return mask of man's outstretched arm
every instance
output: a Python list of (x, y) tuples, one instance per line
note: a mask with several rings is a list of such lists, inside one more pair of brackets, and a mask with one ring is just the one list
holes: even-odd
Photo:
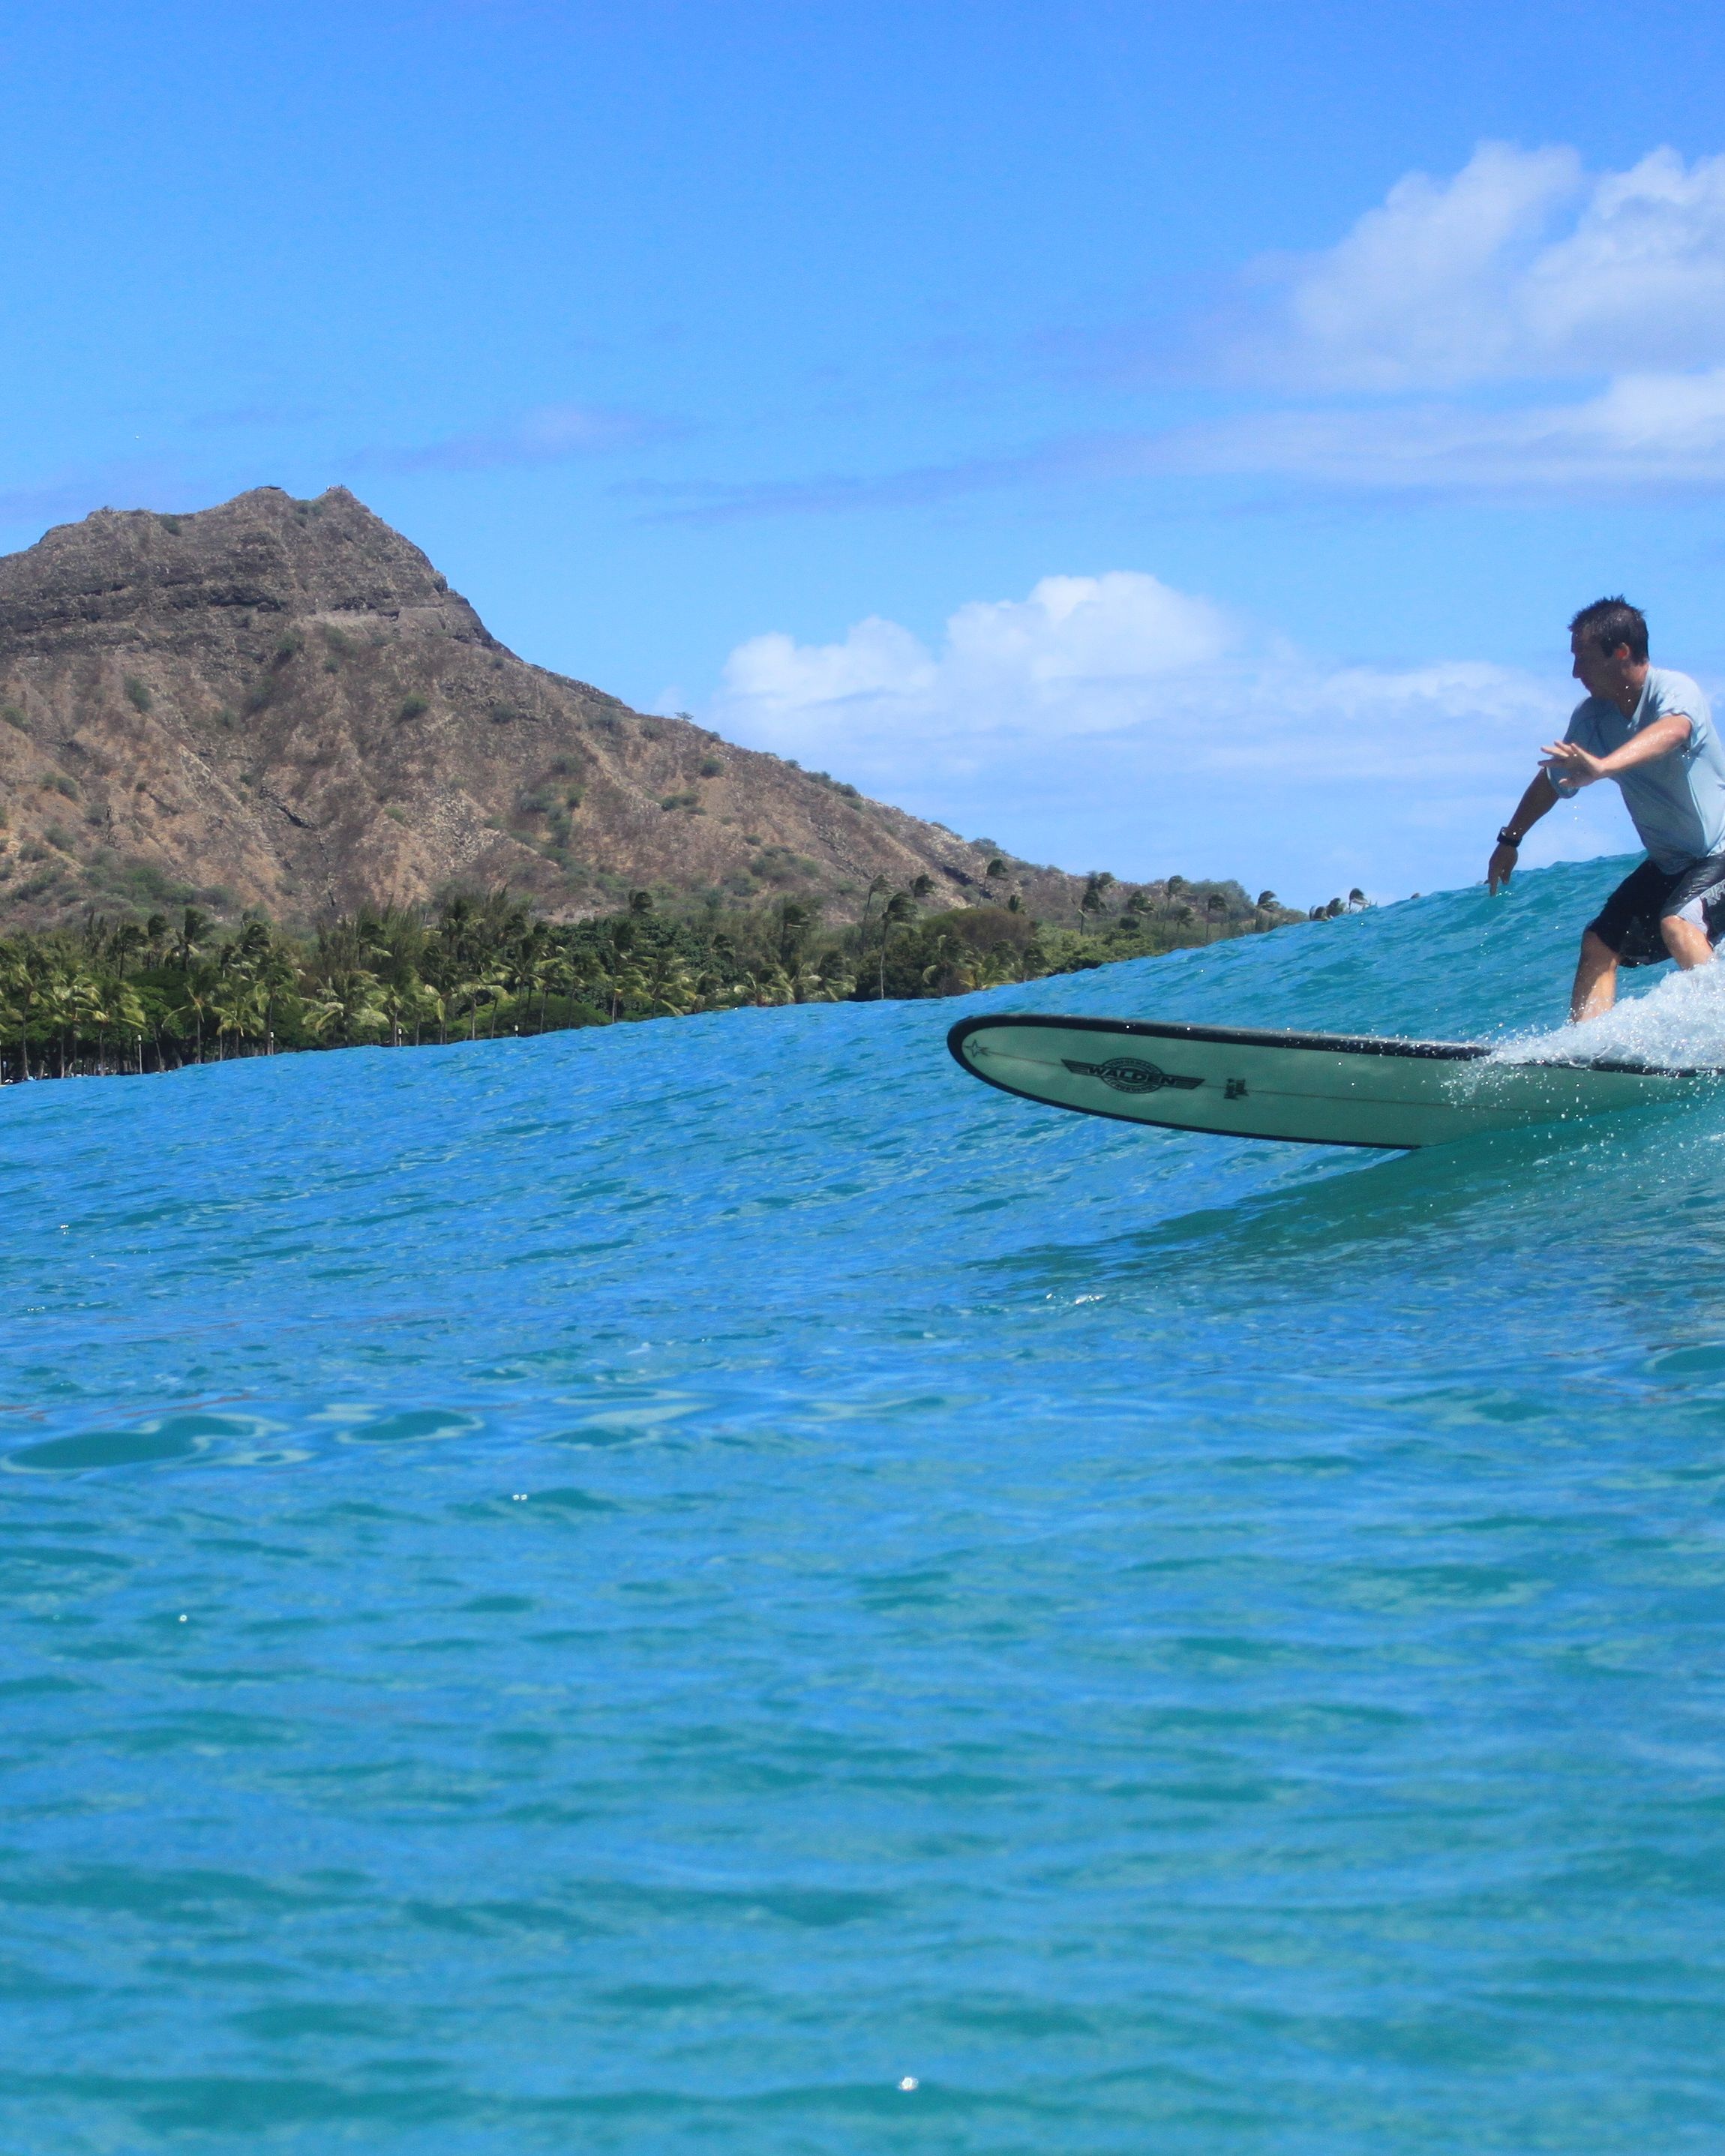
[(1518, 849), (1528, 829), (1554, 807), (1559, 796), (1543, 768), (1528, 785), (1509, 822), (1506, 824), (1488, 863), (1487, 887), (1493, 893), (1507, 886), (1518, 858)]
[(1604, 757), (1594, 756), (1576, 742), (1566, 741), (1549, 745), (1542, 752), (1543, 772), (1554, 777), (1554, 790), (1568, 792), (1667, 756), (1686, 746), (1693, 732), (1692, 719), (1686, 714), (1672, 713), (1661, 717), (1631, 737), (1615, 751)]

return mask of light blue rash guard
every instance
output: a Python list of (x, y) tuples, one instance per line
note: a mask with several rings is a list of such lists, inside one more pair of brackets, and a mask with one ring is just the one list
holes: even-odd
[[(1673, 873), (1698, 860), (1725, 851), (1725, 752), (1714, 726), (1708, 701), (1693, 679), (1675, 670), (1650, 667), (1635, 713), (1628, 719), (1611, 701), (1590, 696), (1575, 708), (1564, 738), (1598, 757), (1608, 756), (1662, 716), (1682, 714), (1692, 721), (1687, 743), (1669, 754), (1615, 778), (1642, 844), (1660, 870)], [(1575, 783), (1548, 773), (1555, 790), (1566, 798), (1578, 790)]]

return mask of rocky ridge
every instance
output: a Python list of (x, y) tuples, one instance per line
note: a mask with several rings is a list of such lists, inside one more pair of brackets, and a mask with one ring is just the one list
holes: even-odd
[(713, 895), (735, 905), (781, 894), (818, 901), (831, 921), (855, 918), (875, 877), (902, 889), (927, 876), (931, 907), (1019, 894), (1027, 910), (1074, 921), (1083, 880), (1011, 860), (989, 877), (993, 851), (768, 754), (740, 748), (686, 720), (640, 714), (596, 688), (526, 662), (500, 644), (422, 552), (341, 487), (306, 501), (263, 487), (194, 515), (102, 510), (0, 562), (0, 906), (15, 926), (40, 926), (82, 911), (191, 901), (305, 923), (366, 903), (416, 904), (452, 886), (508, 886), (556, 919), (606, 911), (637, 888), (670, 902)]

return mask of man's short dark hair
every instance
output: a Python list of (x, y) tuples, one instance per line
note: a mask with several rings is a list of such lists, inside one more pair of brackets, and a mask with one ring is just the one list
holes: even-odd
[(1571, 634), (1579, 634), (1594, 645), (1602, 655), (1609, 656), (1626, 644), (1632, 663), (1645, 661), (1649, 649), (1647, 624), (1642, 613), (1620, 595), (1600, 598), (1579, 611), (1569, 624)]

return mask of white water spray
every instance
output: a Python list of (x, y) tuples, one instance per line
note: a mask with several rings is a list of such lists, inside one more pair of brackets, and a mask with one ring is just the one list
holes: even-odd
[(1493, 1050), (1491, 1060), (1511, 1063), (1609, 1060), (1665, 1069), (1725, 1069), (1725, 962), (1662, 978), (1650, 993), (1622, 1001), (1600, 1017), (1540, 1034), (1512, 1037)]

